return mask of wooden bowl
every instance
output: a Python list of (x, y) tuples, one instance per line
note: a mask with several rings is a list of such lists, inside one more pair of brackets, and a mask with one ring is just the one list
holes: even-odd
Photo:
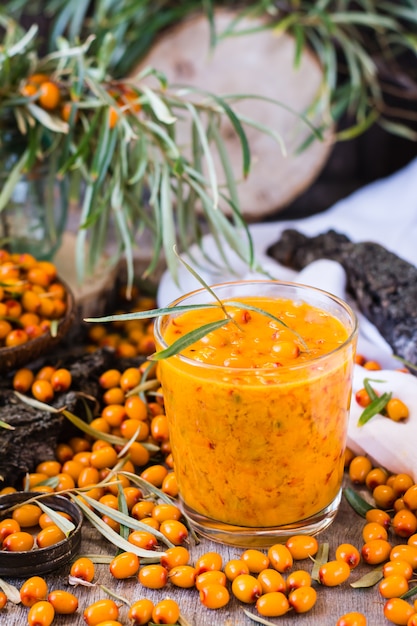
[[(81, 530), (83, 519), (81, 511), (75, 504), (65, 497), (60, 495), (49, 494), (41, 499), (43, 503), (54, 510), (68, 513), (76, 527), (67, 538), (52, 546), (41, 548), (37, 548), (24, 552), (12, 552), (2, 551), (0, 562), (0, 576), (26, 577), (43, 574), (54, 570), (70, 562), (78, 552), (81, 544)], [(18, 492), (0, 496), (0, 520), (12, 516), (8, 509), (17, 504), (21, 504), (39, 494), (32, 492)]]
[(26, 365), (41, 356), (47, 353), (54, 347), (59, 344), (68, 332), (74, 320), (76, 312), (75, 302), (73, 294), (68, 285), (60, 279), (57, 280), (65, 287), (67, 298), (67, 307), (64, 317), (59, 320), (56, 334), (53, 336), (48, 332), (25, 343), (19, 346), (11, 347), (4, 347), (0, 348), (0, 373), (6, 373), (12, 370)]

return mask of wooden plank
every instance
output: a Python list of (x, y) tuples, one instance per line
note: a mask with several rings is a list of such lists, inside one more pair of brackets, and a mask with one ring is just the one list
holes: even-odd
[[(253, 606), (243, 605), (232, 597), (227, 607), (217, 611), (207, 609), (200, 604), (197, 589), (180, 590), (169, 583), (164, 589), (157, 591), (144, 589), (136, 578), (124, 581), (117, 581), (112, 577), (107, 564), (98, 564), (96, 568), (95, 587), (69, 587), (67, 578), (69, 567), (64, 567), (54, 573), (45, 576), (50, 590), (57, 589), (68, 589), (77, 595), (79, 602), (79, 608), (76, 614), (71, 616), (61, 616), (57, 621), (60, 625), (85, 626), (82, 614), (85, 607), (97, 600), (109, 596), (100, 588), (101, 584), (131, 602), (146, 596), (156, 602), (168, 596), (179, 602), (182, 614), (192, 626), (249, 626), (255, 623), (243, 614), (244, 607), (256, 614)], [(350, 580), (339, 587), (325, 588), (317, 585), (318, 599), (316, 606), (308, 613), (299, 616), (291, 612), (286, 616), (270, 620), (280, 626), (299, 624), (306, 626), (334, 626), (338, 617), (347, 612), (355, 610), (362, 612), (367, 616), (368, 624), (382, 626), (390, 623), (383, 617), (383, 608), (384, 602), (376, 587), (368, 589), (352, 589), (349, 583), (357, 579), (372, 568), (362, 563), (351, 575)], [(354, 512), (343, 498), (340, 509), (332, 526), (319, 536), (319, 542), (329, 542), (330, 549), (329, 558), (334, 558), (335, 550), (340, 543), (349, 542), (360, 548), (363, 543), (361, 533), (364, 520)], [(115, 554), (115, 549), (92, 527), (85, 522), (81, 550), (82, 554)], [(243, 549), (224, 546), (204, 540), (197, 546), (189, 545), (193, 561), (204, 552), (214, 550), (222, 554), (224, 563), (231, 558), (238, 558)], [(0, 624), (26, 624), (27, 608), (20, 606), (14, 606), (9, 602), (0, 615)], [(306, 569), (311, 572), (313, 563), (307, 560), (295, 562), (293, 569)], [(126, 625), (130, 622), (127, 617), (128, 606), (120, 604), (120, 621)], [(20, 588), (22, 580), (6, 579)]]

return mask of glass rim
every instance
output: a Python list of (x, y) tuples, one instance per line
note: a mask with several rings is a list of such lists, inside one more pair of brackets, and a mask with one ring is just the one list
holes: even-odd
[[(358, 334), (359, 328), (359, 319), (352, 307), (343, 299), (323, 289), (306, 284), (289, 281), (281, 281), (277, 279), (243, 279), (239, 280), (223, 282), (210, 285), (211, 290), (242, 285), (276, 285), (280, 287), (298, 289), (302, 291), (315, 293), (331, 301), (344, 310), (353, 323), (346, 340), (337, 347), (326, 353), (299, 363), (277, 367), (262, 366), (258, 367), (238, 367), (201, 362), (190, 358), (179, 353), (167, 358), (171, 359), (177, 358), (182, 362), (194, 368), (198, 367), (207, 371), (221, 371), (228, 372), (259, 374), (265, 373), (269, 375), (298, 370), (313, 366), (332, 357), (352, 343)], [(201, 287), (177, 297), (177, 298), (166, 306), (175, 312), (175, 307), (181, 305), (186, 300), (204, 292), (211, 296), (205, 287)], [(169, 312), (156, 319), (154, 329), (156, 339), (163, 349), (169, 347), (161, 333), (161, 326), (164, 320), (171, 316)]]

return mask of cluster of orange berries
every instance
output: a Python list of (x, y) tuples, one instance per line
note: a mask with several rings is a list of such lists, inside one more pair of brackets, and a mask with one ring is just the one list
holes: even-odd
[[(147, 356), (151, 354), (155, 351), (155, 344), (153, 330), (153, 322), (148, 320), (132, 320), (130, 321), (119, 321), (108, 324), (103, 324), (97, 323), (92, 325), (88, 332), (88, 339), (91, 344), (87, 347), (91, 352), (98, 347), (108, 347), (114, 349), (116, 356), (123, 358), (133, 358), (139, 355)], [(133, 296), (133, 301), (129, 303), (129, 312), (149, 310), (155, 308), (156, 304), (154, 299), (150, 297), (141, 295), (135, 290)], [(125, 312), (120, 310), (118, 313)]]
[[(410, 584), (417, 569), (417, 485), (411, 476), (405, 473), (389, 474), (384, 468), (374, 467), (368, 457), (361, 455), (356, 456), (348, 450), (346, 456), (346, 463), (350, 479), (355, 486), (367, 488), (372, 495), (374, 507), (368, 507), (364, 515), (366, 522), (362, 531), (363, 543), (360, 552), (356, 549), (355, 557), (370, 565), (380, 567), (381, 577), (378, 587), (381, 597), (385, 599), (384, 614), (389, 621), (399, 626), (417, 626), (417, 600), (412, 606), (402, 595), (410, 593)], [(407, 543), (398, 543), (393, 539), (400, 540), (405, 539)]]
[(57, 271), (55, 265), (51, 262), (37, 260), (29, 253), (13, 254), (0, 248), (0, 347), (12, 347), (21, 345), (49, 331), (51, 326), (51, 321), (60, 319), (64, 316), (67, 306), (67, 295), (65, 287), (57, 278)]
[[(400, 398), (394, 397), (390, 397), (381, 411), (381, 413), (390, 419), (397, 422), (407, 419), (409, 415), (409, 410), (405, 403)], [(363, 387), (355, 392), (355, 401), (363, 408), (368, 407), (372, 401), (367, 388)], [(381, 368), (380, 362), (373, 360), (368, 360), (362, 355), (356, 355), (356, 362), (369, 371), (379, 371)], [(398, 370), (409, 374), (409, 370), (405, 368), (401, 368)], [(378, 392), (374, 390), (375, 395), (379, 396)]]
[(61, 91), (57, 83), (49, 75), (41, 73), (37, 73), (29, 76), (21, 89), (21, 94), (26, 97), (33, 98), (39, 106), (48, 111), (53, 111), (58, 108), (61, 102)]
[(70, 389), (72, 382), (72, 373), (66, 368), (59, 368), (48, 365), (41, 367), (37, 372), (27, 367), (20, 368), (14, 373), (12, 384), (14, 390), (24, 394), (30, 393), (36, 399), (42, 402), (48, 403), (52, 401), (56, 393), (61, 393), (66, 392)]
[[(13, 510), (11, 517), (6, 517), (0, 521), (0, 544), (2, 550), (13, 552), (20, 552), (32, 550), (34, 548), (45, 548), (56, 544), (65, 539), (65, 534), (47, 513), (43, 513), (40, 507), (34, 503), (25, 503)], [(70, 515), (64, 512), (58, 513), (72, 522)]]

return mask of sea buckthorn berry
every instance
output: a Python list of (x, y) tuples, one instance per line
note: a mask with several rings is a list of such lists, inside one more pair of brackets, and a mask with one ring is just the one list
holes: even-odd
[(149, 435), (149, 427), (146, 421), (140, 421), (136, 419), (126, 418), (128, 419), (124, 419), (120, 426), (120, 432), (121, 436), (129, 440), (134, 438), (136, 442), (137, 441), (144, 441), (148, 439)]
[(51, 366), (47, 365), (49, 366), (44, 366), (38, 370), (38, 371), (35, 376), (35, 380), (46, 380), (50, 382), (52, 375), (55, 371), (55, 367)]
[(161, 558), (161, 563), (166, 569), (171, 570), (173, 567), (181, 565), (186, 565), (189, 563), (190, 555), (188, 549), (182, 546), (175, 546), (175, 547), (167, 549), (164, 554)]
[(344, 455), (344, 468), (347, 470), (351, 462), (355, 456), (355, 454), (352, 449), (351, 449), (347, 447), (345, 450)]
[(285, 545), (289, 549), (294, 560), (303, 560), (313, 556), (317, 553), (318, 549), (318, 542), (316, 538), (312, 536), (299, 534), (288, 538)]
[(341, 560), (346, 562), (352, 570), (359, 565), (361, 558), (359, 550), (353, 545), (349, 543), (344, 543), (339, 545), (336, 549), (335, 556), (336, 560)]
[(281, 573), (276, 570), (268, 568), (259, 573), (257, 578), (260, 583), (262, 587), (262, 592), (265, 593), (276, 591), (285, 593), (287, 590), (287, 583)]
[(169, 439), (169, 434), (168, 421), (166, 415), (158, 415), (153, 418), (151, 422), (151, 433), (152, 437), (156, 442), (160, 443)]
[(391, 486), (387, 484), (383, 485), (380, 485), (375, 488), (372, 493), (374, 499), (376, 504), (377, 508), (381, 508), (386, 510), (392, 508), (393, 505), (396, 498), (395, 492)]
[(133, 621), (133, 626), (144, 626), (148, 624), (152, 618), (152, 613), (154, 606), (153, 602), (150, 599), (144, 598), (134, 602), (130, 607), (128, 614), (128, 618)]
[(124, 406), (116, 404), (114, 405), (106, 405), (103, 409), (101, 413), (101, 417), (104, 418), (110, 427), (119, 427), (126, 416), (126, 412)]
[(87, 582), (92, 582), (94, 578), (95, 572), (95, 566), (93, 562), (90, 558), (84, 557), (80, 557), (73, 562), (70, 569), (70, 575), (76, 578), (78, 578)]
[(135, 530), (129, 534), (128, 538), (128, 542), (135, 546), (149, 550), (154, 550), (157, 546), (157, 539), (151, 532)]
[(409, 545), (416, 546), (417, 548), (417, 534), (414, 534), (408, 538), (407, 543)]
[(0, 610), (1, 610), (5, 607), (7, 603), (7, 599), (8, 599), (6, 594), (2, 591), (0, 591)]
[(148, 467), (139, 475), (145, 480), (157, 487), (161, 487), (162, 483), (168, 472), (167, 468), (160, 464), (156, 464)]
[(393, 575), (397, 575), (402, 576), (406, 578), (406, 580), (410, 580), (413, 574), (413, 569), (410, 563), (406, 561), (391, 561), (391, 560), (383, 565), (383, 576), (386, 577)]
[(367, 474), (372, 470), (372, 464), (369, 458), (362, 455), (357, 455), (351, 462), (349, 466), (349, 476), (352, 483), (357, 484), (365, 484)]
[(282, 573), (286, 573), (292, 568), (293, 564), (293, 558), (289, 548), (282, 544), (275, 544), (269, 548), (268, 553), (268, 557), (270, 561), (270, 566), (278, 571)]
[(399, 598), (391, 598), (385, 603), (383, 612), (386, 619), (398, 626), (406, 626), (409, 619), (415, 612), (413, 608), (406, 600)]
[(403, 496), (404, 502), (405, 504), (410, 510), (417, 511), (417, 484), (413, 484), (412, 486), (407, 489)]
[(48, 460), (38, 464), (36, 467), (36, 471), (40, 473), (46, 474), (47, 476), (51, 477), (55, 476), (61, 472), (61, 465), (58, 461), (54, 460)]
[(86, 467), (81, 471), (77, 481), (77, 487), (84, 487), (95, 486), (100, 480), (98, 469), (90, 466), (91, 467)]
[(13, 519), (18, 522), (21, 528), (25, 528), (35, 526), (37, 525), (42, 511), (38, 505), (30, 503), (25, 503), (27, 504), (23, 504), (13, 511), (12, 516)]
[(407, 622), (407, 626), (417, 626), (417, 612), (410, 616), (410, 617)]
[(41, 107), (47, 110), (52, 110), (56, 108), (60, 102), (60, 96), (61, 98), (59, 87), (53, 82), (49, 80), (42, 82), (39, 88), (39, 95), (38, 102)]
[(261, 583), (253, 576), (249, 574), (241, 574), (232, 581), (232, 591), (235, 597), (242, 602), (250, 604), (251, 603), (255, 603), (259, 597), (263, 594)]
[(65, 540), (65, 533), (55, 524), (51, 524), (46, 527), (39, 532), (36, 537), (36, 543), (39, 548), (43, 548), (51, 546)]
[(135, 519), (142, 520), (147, 517), (151, 517), (153, 509), (155, 505), (153, 501), (147, 500), (143, 500), (138, 502), (134, 505), (132, 509), (131, 514)]
[(54, 619), (55, 615), (55, 611), (53, 605), (47, 601), (40, 601), (32, 605), (28, 613), (27, 620), (28, 626), (50, 626)]
[(341, 584), (349, 578), (351, 570), (348, 564), (344, 561), (332, 560), (334, 561), (329, 561), (321, 566), (318, 574), (320, 583), (325, 586), (330, 587), (336, 586)]
[(289, 573), (286, 579), (286, 588), (287, 594), (293, 590), (303, 586), (311, 586), (311, 577), (309, 573), (305, 570), (296, 570), (290, 573)]
[(211, 551), (206, 553), (205, 553), (198, 558), (195, 563), (195, 568), (198, 575), (207, 571), (222, 570), (222, 556), (216, 552)]
[(362, 559), (368, 564), (372, 565), (376, 565), (382, 563), (387, 560), (390, 556), (392, 546), (387, 540), (381, 539), (375, 539), (365, 543), (362, 547), (361, 552)]
[(367, 407), (370, 404), (371, 400), (367, 390), (364, 388), (360, 388), (355, 394), (355, 399), (358, 404), (363, 408)]
[(48, 592), (48, 587), (46, 581), (42, 577), (38, 576), (32, 576), (25, 581), (22, 585), (20, 589), (20, 599), (23, 605), (27, 607), (31, 607), (33, 605), (37, 602), (46, 599)]
[(259, 574), (263, 570), (268, 568), (270, 563), (268, 556), (261, 551), (256, 549), (247, 549), (241, 554), (240, 558), (248, 565), (250, 573), (254, 573)]
[[(134, 465), (138, 467), (141, 467), (147, 464), (150, 458), (150, 453), (139, 441), (135, 441), (130, 444), (128, 453), (131, 460)], [(151, 472), (146, 472), (144, 476), (147, 476), (146, 481), (149, 477), (153, 479), (158, 472), (158, 470)], [(152, 468), (148, 468), (149, 471)], [(160, 484), (155, 486), (161, 486)]]
[(140, 583), (145, 587), (151, 589), (159, 589), (163, 588), (166, 584), (168, 580), (168, 572), (162, 565), (158, 564), (153, 564), (149, 565), (146, 565), (140, 568), (138, 578)]
[(259, 597), (256, 603), (256, 608), (259, 614), (266, 617), (278, 617), (283, 615), (289, 611), (290, 607), (289, 599), (281, 592), (268, 592)]
[(179, 565), (174, 567), (169, 570), (169, 579), (171, 583), (178, 587), (183, 588), (191, 588), (195, 586), (196, 578), (196, 572), (195, 568), (190, 565)]
[(124, 406), (127, 416), (132, 419), (142, 421), (146, 420), (148, 416), (148, 412), (146, 403), (137, 395), (132, 395), (125, 399)]
[(381, 525), (386, 529), (390, 528), (391, 520), (390, 515), (385, 511), (381, 509), (371, 509), (366, 512), (365, 517), (367, 522), (373, 522), (377, 523)]
[(159, 529), (160, 532), (175, 545), (179, 545), (183, 544), (186, 540), (188, 536), (188, 531), (185, 525), (181, 522), (177, 520), (165, 520), (160, 524)]
[(172, 504), (165, 503), (161, 503), (154, 506), (150, 515), (159, 522), (161, 523), (166, 520), (179, 520), (182, 515), (181, 510), (176, 506)]
[(161, 488), (163, 492), (172, 497), (177, 497), (179, 492), (178, 484), (175, 472), (169, 472), (164, 479)]
[(78, 600), (76, 596), (69, 592), (64, 590), (52, 590), (48, 595), (48, 602), (50, 602), (54, 608), (56, 614), (61, 614), (65, 615), (72, 614), (76, 612), (78, 608)]
[(118, 456), (116, 450), (112, 447), (107, 445), (97, 450), (93, 450), (91, 454), (90, 460), (92, 467), (97, 469), (112, 468), (116, 464), (118, 460)]
[(29, 391), (34, 380), (34, 375), (31, 369), (26, 368), (22, 368), (17, 370), (13, 378), (13, 389), (21, 393), (25, 394)]
[(378, 467), (372, 469), (367, 475), (365, 481), (367, 488), (372, 492), (377, 486), (385, 484), (388, 477), (387, 472), (383, 469)]
[(0, 545), (7, 536), (13, 533), (18, 532), (21, 530), (20, 524), (15, 519), (11, 518), (6, 518), (0, 521)]
[(139, 385), (141, 378), (141, 374), (139, 369), (134, 367), (126, 369), (122, 374), (119, 383), (119, 385), (125, 392), (130, 391)]
[(198, 590), (212, 583), (218, 583), (226, 586), (227, 578), (224, 572), (217, 570), (210, 570), (199, 574), (195, 580), (195, 585)]
[(288, 599), (290, 606), (294, 609), (296, 613), (305, 613), (312, 609), (315, 604), (317, 600), (317, 593), (315, 589), (311, 586), (305, 585), (292, 590), (289, 594)]
[(402, 497), (396, 499), (393, 505), (394, 512), (396, 513), (407, 508)]
[(410, 545), (406, 544), (400, 544), (392, 548), (389, 555), (390, 560), (404, 560), (410, 563), (413, 569), (413, 570), (417, 570), (417, 546)]
[(398, 510), (394, 516), (392, 520), (392, 527), (397, 536), (404, 537), (410, 537), (416, 532), (417, 528), (417, 518), (415, 514), (408, 509)]
[(122, 552), (113, 558), (109, 566), (110, 572), (114, 578), (119, 579), (124, 579), (129, 578), (137, 574), (139, 567), (139, 559), (137, 555), (133, 553), (129, 552)]
[(68, 369), (64, 368), (58, 368), (52, 375), (50, 381), (54, 392), (64, 392), (68, 391), (71, 386), (72, 381), (72, 377), (71, 373)]
[(7, 335), (5, 339), (5, 347), (13, 347), (25, 344), (29, 339), (29, 337), (25, 330), (19, 329), (15, 329), (10, 331)]
[(87, 625), (88, 626), (97, 626), (99, 623), (110, 619), (117, 620), (119, 612), (117, 604), (112, 599), (101, 599), (86, 607), (83, 613), (83, 618)]
[(157, 603), (154, 608), (152, 612), (152, 621), (157, 624), (174, 624), (178, 621), (180, 614), (180, 610), (178, 604), (174, 600), (170, 599), (164, 599)]
[(243, 574), (249, 574), (249, 566), (240, 559), (231, 559), (225, 564), (224, 571), (228, 580), (233, 581), (238, 575)]
[(34, 398), (42, 402), (46, 403), (51, 402), (54, 397), (54, 392), (51, 384), (49, 381), (40, 379), (42, 380), (35, 380), (31, 387), (31, 392)]
[(383, 526), (378, 523), (374, 522), (369, 522), (362, 528), (362, 536), (365, 543), (372, 540), (377, 539), (381, 539), (388, 540), (388, 534), (387, 530)]
[(387, 599), (392, 598), (399, 597), (408, 591), (409, 587), (407, 579), (403, 575), (393, 574), (383, 578), (379, 584), (379, 591), (382, 597)]
[(335, 626), (367, 626), (367, 622), (366, 618), (363, 614), (359, 612), (354, 611), (345, 614), (338, 619)]
[(377, 371), (381, 370), (381, 365), (376, 361), (372, 360), (368, 360), (364, 363), (363, 367), (371, 371)]
[(385, 410), (388, 417), (392, 420), (397, 422), (408, 418), (409, 414), (409, 410), (403, 401), (398, 398), (390, 398), (385, 406)]
[(102, 388), (107, 390), (111, 388), (120, 386), (121, 372), (116, 369), (109, 369), (102, 373), (99, 378), (99, 383)]
[(414, 482), (412, 478), (409, 474), (403, 473), (395, 474), (392, 484), (393, 489), (397, 496), (403, 495), (409, 488), (413, 486)]
[(3, 550), (6, 550), (8, 552), (26, 552), (32, 549), (35, 543), (35, 541), (31, 534), (21, 530), (21, 531), (7, 535), (3, 542)]
[(103, 394), (103, 403), (107, 405), (116, 404), (120, 404), (120, 405), (124, 404), (125, 399), (125, 395), (122, 389), (116, 386), (109, 389)]
[(218, 609), (223, 607), (227, 605), (230, 599), (230, 595), (228, 589), (224, 586), (218, 583), (212, 583), (204, 587), (199, 590), (199, 595), (200, 601), (206, 608), (213, 609)]

